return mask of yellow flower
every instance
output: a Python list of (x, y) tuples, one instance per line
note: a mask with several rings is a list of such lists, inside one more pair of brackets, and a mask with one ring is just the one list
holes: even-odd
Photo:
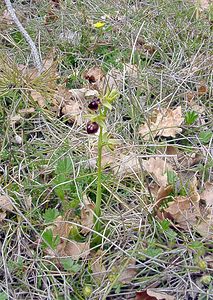
[(98, 22), (93, 25), (95, 29), (96, 28), (98, 29), (104, 27), (105, 26), (105, 22)]

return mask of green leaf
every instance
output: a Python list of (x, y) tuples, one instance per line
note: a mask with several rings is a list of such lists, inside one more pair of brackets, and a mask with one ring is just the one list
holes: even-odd
[(148, 247), (145, 252), (146, 255), (152, 257), (154, 257), (162, 253), (164, 251), (160, 248), (152, 247)]
[(8, 299), (7, 295), (3, 292), (1, 292), (0, 295), (0, 300), (7, 300)]
[(204, 144), (208, 144), (212, 138), (213, 134), (212, 131), (204, 131), (200, 133), (199, 136), (200, 141)]
[(175, 172), (172, 170), (167, 170), (166, 175), (167, 173), (167, 183), (170, 185), (174, 185), (175, 184), (177, 180), (177, 176)]
[(166, 219), (165, 219), (161, 221), (160, 224), (163, 231), (165, 231), (169, 229), (170, 225), (170, 221)]
[(73, 259), (69, 258), (64, 258), (60, 260), (62, 261), (61, 262), (63, 266), (63, 267), (66, 271), (70, 271), (74, 273), (78, 273), (76, 272), (80, 271), (81, 267), (81, 265), (74, 262)]
[(112, 110), (112, 105), (107, 101), (105, 101), (102, 103), (103, 105), (104, 106), (110, 110)]
[(44, 248), (51, 247), (52, 249), (56, 249), (56, 248), (60, 242), (60, 237), (58, 235), (55, 237), (53, 237), (53, 233), (52, 229), (47, 229), (47, 231), (46, 229), (42, 235), (42, 237), (44, 240), (42, 244), (43, 249)]
[(43, 217), (46, 223), (49, 223), (54, 221), (59, 215), (59, 211), (57, 209), (53, 208), (48, 208), (50, 209), (47, 209), (43, 215)]
[(169, 229), (165, 231), (165, 234), (170, 241), (173, 241), (177, 236), (177, 234), (173, 229), (169, 228)]
[(198, 116), (198, 114), (194, 111), (188, 111), (185, 116), (185, 121), (187, 125), (191, 125), (192, 124), (197, 120)]
[(68, 157), (66, 157), (60, 160), (58, 160), (56, 168), (56, 174), (64, 174), (69, 175), (71, 174), (73, 169), (72, 166), (72, 162), (70, 158)]

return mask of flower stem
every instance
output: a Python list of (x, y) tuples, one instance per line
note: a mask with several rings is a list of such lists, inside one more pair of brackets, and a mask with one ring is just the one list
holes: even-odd
[(96, 196), (95, 217), (95, 230), (98, 232), (100, 232), (100, 221), (99, 219), (101, 215), (101, 209), (102, 191), (101, 183), (102, 177), (102, 163), (101, 165), (102, 157), (102, 150), (103, 144), (102, 146), (103, 129), (101, 125), (100, 128), (98, 143), (98, 156), (97, 165), (98, 169), (97, 172), (97, 191)]

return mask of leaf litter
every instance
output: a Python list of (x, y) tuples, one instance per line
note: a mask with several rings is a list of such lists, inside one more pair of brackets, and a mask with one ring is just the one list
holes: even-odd
[(156, 289), (147, 289), (147, 290), (140, 292), (136, 292), (136, 295), (135, 300), (175, 300), (175, 297), (162, 292), (160, 292)]
[(169, 109), (157, 109), (153, 111), (151, 117), (149, 118), (148, 119), (146, 123), (140, 126), (139, 130), (139, 134), (142, 135), (144, 140), (148, 140), (150, 136), (150, 135), (154, 137), (158, 136), (169, 137), (174, 137), (178, 134), (182, 132), (182, 128), (180, 127), (184, 120), (183, 116), (182, 115), (182, 110), (181, 106), (176, 107), (178, 108), (173, 109), (167, 108)]
[(72, 231), (73, 226), (71, 223), (65, 220), (60, 216), (55, 220), (53, 225), (47, 227), (45, 230), (52, 230), (54, 239), (57, 235), (60, 239), (60, 241), (55, 250), (48, 248), (45, 250), (47, 254), (51, 257), (55, 258), (55, 252), (58, 256), (65, 257), (70, 257), (74, 260), (78, 260), (84, 258), (85, 258), (89, 255), (90, 251), (90, 246), (89, 242), (78, 242), (74, 240), (70, 240), (69, 237), (71, 229)]

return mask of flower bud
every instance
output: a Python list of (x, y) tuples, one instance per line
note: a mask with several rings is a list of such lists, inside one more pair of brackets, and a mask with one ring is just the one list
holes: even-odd
[(99, 128), (99, 127), (98, 123), (94, 122), (91, 122), (91, 121), (87, 123), (87, 132), (88, 134), (92, 134), (97, 133), (97, 132)]
[(101, 102), (100, 99), (96, 98), (98, 99), (95, 99), (91, 102), (89, 103), (88, 108), (95, 111), (98, 110), (99, 106)]

